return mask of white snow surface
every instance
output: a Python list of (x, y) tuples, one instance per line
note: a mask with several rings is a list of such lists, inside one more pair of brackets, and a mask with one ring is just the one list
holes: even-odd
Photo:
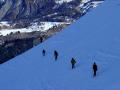
[(74, 0), (57, 0), (54, 2), (61, 4), (64, 2), (69, 2)]
[(93, 1), (92, 3), (94, 8), (98, 6), (100, 4), (104, 2), (105, 1)]
[[(44, 32), (46, 31), (54, 26), (61, 25), (61, 24), (70, 24), (66, 22), (41, 22), (39, 26), (37, 23), (32, 23), (32, 25), (30, 27), (27, 28), (19, 28), (19, 29), (2, 29), (0, 30), (0, 35), (6, 36), (7, 34), (10, 34), (12, 32), (12, 33), (16, 33), (17, 32), (20, 31), (21, 33), (28, 33), (28, 32), (33, 32), (33, 31), (41, 31), (41, 32)], [(6, 23), (3, 23), (3, 22), (0, 23), (3, 25), (4, 24), (4, 25), (7, 25)], [(9, 24), (8, 25), (9, 25)]]
[[(56, 3), (62, 4), (64, 2), (70, 2), (75, 0), (56, 0)], [(82, 3), (86, 3), (91, 0), (82, 0)]]
[(10, 24), (6, 21), (2, 21), (1, 23), (0, 21), (0, 26), (10, 26)]
[[(76, 22), (71, 25), (65, 30), (61, 32), (37, 46), (23, 54), (1, 65), (0, 66), (0, 90), (120, 90), (120, 70), (119, 72), (120, 64), (120, 11), (119, 13), (120, 7), (120, 0), (106, 0), (105, 2), (95, 9), (84, 16)], [(92, 71), (92, 65), (95, 60), (96, 64), (97, 62), (98, 68), (97, 76), (93, 78)], [(76, 68), (72, 71), (70, 61), (73, 56), (77, 61)], [(56, 50), (59, 52), (59, 57), (57, 61), (54, 60), (53, 55), (53, 51)], [(41, 55), (41, 52), (43, 48), (47, 51), (45, 57)]]

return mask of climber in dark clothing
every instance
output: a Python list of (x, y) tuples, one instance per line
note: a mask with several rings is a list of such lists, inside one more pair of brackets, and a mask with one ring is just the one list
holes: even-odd
[(97, 66), (95, 62), (94, 61), (93, 68), (93, 75), (95, 78), (97, 70)]
[(40, 40), (41, 44), (43, 41), (43, 37), (41, 35)]
[(74, 58), (71, 59), (72, 69), (76, 68), (75, 67), (76, 62)]
[(58, 58), (58, 53), (55, 49), (54, 54), (55, 60), (59, 59)]
[(46, 52), (43, 48), (42, 53), (42, 55), (45, 56)]

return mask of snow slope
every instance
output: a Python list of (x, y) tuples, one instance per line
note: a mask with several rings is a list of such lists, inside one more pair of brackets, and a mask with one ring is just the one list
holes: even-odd
[[(120, 24), (119, 26), (120, 20), (120, 0), (106, 0), (103, 4), (87, 14), (79, 20), (73, 24), (71, 25), (65, 30), (41, 44), (25, 53), (19, 56), (4, 64), (0, 65), (0, 90), (120, 90), (120, 71), (118, 70), (120, 67)], [(97, 77), (93, 78), (92, 73), (92, 65), (94, 61), (98, 64), (98, 70)], [(70, 60), (72, 56), (73, 57), (77, 60), (76, 68), (73, 70), (71, 70)], [(57, 49), (60, 55), (58, 61), (54, 61), (53, 54), (53, 50)], [(44, 47), (47, 51), (47, 53), (45, 57), (41, 56), (41, 51)]]

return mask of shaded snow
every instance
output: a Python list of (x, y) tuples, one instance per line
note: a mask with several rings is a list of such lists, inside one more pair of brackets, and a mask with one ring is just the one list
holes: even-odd
[[(90, 12), (73, 24), (60, 33), (34, 48), (23, 54), (0, 66), (0, 90), (120, 90), (120, 71), (118, 70), (120, 67), (120, 24), (119, 26), (120, 20), (120, 12), (117, 12), (120, 10), (120, 6), (119, 4), (120, 0), (107, 0), (107, 1), (103, 3), (100, 7), (98, 7), (91, 12)], [(98, 70), (97, 77), (93, 78), (92, 73), (92, 65), (94, 61), (98, 64)], [(70, 60), (73, 56), (77, 61), (76, 68), (73, 70), (71, 70)], [(53, 54), (53, 50), (57, 49), (60, 55), (58, 61), (54, 61)], [(41, 51), (44, 47), (47, 51), (45, 58), (41, 55)]]

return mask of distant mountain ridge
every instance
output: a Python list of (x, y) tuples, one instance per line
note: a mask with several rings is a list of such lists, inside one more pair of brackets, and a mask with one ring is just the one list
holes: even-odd
[(75, 19), (79, 17), (83, 14), (81, 9), (81, 7), (79, 7), (82, 2), (87, 1), (89, 2), (87, 3), (94, 1), (103, 1), (101, 0), (1, 0), (0, 3), (0, 20), (11, 20), (28, 19), (34, 19), (39, 18), (40, 20), (51, 21), (65, 21), (63, 20), (68, 19), (75, 18)]

